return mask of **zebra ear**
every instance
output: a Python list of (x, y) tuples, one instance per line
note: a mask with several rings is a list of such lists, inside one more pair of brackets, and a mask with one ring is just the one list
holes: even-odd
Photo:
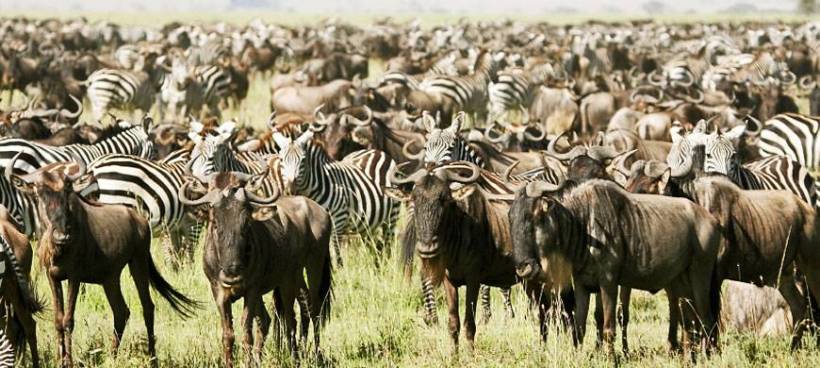
[(295, 141), (298, 145), (302, 145), (305, 144), (313, 138), (313, 131), (309, 130), (307, 130), (299, 136)]
[(661, 194), (665, 193), (665, 190), (668, 184), (669, 180), (671, 176), (671, 169), (667, 168), (661, 176), (657, 184), (658, 186), (658, 193)]
[(190, 126), (190, 131), (193, 133), (200, 133), (204, 130), (204, 126), (201, 122), (191, 119)]
[(291, 139), (285, 136), (280, 132), (277, 131), (272, 133), (272, 138), (280, 150), (285, 148), (286, 146), (290, 144), (291, 140)]
[(678, 126), (670, 128), (670, 132), (673, 145), (678, 143), (684, 139), (684, 136), (681, 134), (682, 128)]

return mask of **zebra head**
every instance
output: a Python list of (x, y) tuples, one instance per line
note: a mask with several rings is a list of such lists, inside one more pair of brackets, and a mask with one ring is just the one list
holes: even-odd
[(278, 132), (273, 132), (273, 138), (280, 150), (277, 155), (279, 168), (278, 169), (281, 176), (282, 184), (285, 193), (292, 194), (296, 192), (296, 188), (300, 187), (303, 178), (306, 165), (306, 152), (313, 136), (313, 132), (308, 130), (295, 139), (286, 136)]
[(735, 142), (739, 139), (745, 130), (745, 125), (740, 125), (725, 133), (716, 132), (708, 135), (705, 140), (704, 144), (705, 148), (704, 165), (704, 171), (707, 173), (715, 173), (729, 176), (733, 173), (736, 172), (740, 165), (740, 160), (737, 154)]
[(464, 112), (460, 112), (453, 121), (450, 127), (443, 129), (435, 127), (435, 122), (431, 116), (425, 114), (423, 117), (425, 127), (428, 131), (427, 137), (424, 150), (424, 162), (434, 164), (452, 161), (454, 159), (453, 152), (461, 141), (459, 134), (461, 124), (465, 116)]
[(195, 122), (191, 122), (191, 131), (188, 136), (194, 144), (190, 157), (189, 168), (191, 173), (196, 177), (205, 177), (213, 171), (213, 161), (214, 155), (218, 147), (229, 142), (233, 135), (236, 123), (232, 121), (228, 121), (216, 128), (208, 131), (201, 123)]

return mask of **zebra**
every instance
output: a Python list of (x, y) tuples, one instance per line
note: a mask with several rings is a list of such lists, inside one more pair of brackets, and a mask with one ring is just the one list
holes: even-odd
[[(488, 86), (489, 101), (487, 122), (491, 124), (509, 112), (519, 109), (525, 110), (529, 109), (540, 87), (546, 79), (546, 73), (528, 73), (521, 69), (516, 68), (508, 71), (499, 72), (497, 78), (497, 82), (490, 82)], [(524, 124), (529, 123), (524, 120)]]
[[(77, 144), (57, 147), (40, 144), (21, 139), (10, 139), (0, 140), (0, 168), (5, 168), (15, 156), (19, 155), (13, 170), (19, 173), (31, 173), (42, 167), (52, 163), (80, 160), (86, 165), (107, 154), (119, 153), (134, 155), (145, 158), (151, 156), (151, 145), (148, 141), (148, 136), (143, 126), (136, 126), (130, 127), (128, 123), (121, 123), (119, 127), (126, 129), (93, 145)], [(28, 196), (21, 194), (4, 176), (0, 181), (0, 204), (8, 209), (11, 218), (20, 231), (32, 237), (39, 228), (38, 218), (33, 200)], [(143, 124), (150, 124), (150, 119), (146, 119)]]
[(387, 179), (387, 172), (396, 163), (383, 152), (375, 150), (356, 151), (341, 161), (333, 161), (319, 144), (312, 142), (313, 132), (308, 130), (295, 139), (287, 137), (277, 132), (273, 133), (273, 138), (281, 150), (272, 162), (273, 172), (279, 175), (285, 193), (305, 196), (317, 202), (330, 213), (333, 223), (337, 262), (341, 262), (338, 246), (338, 236), (343, 234), (358, 233), (383, 228), (385, 241), (391, 241), (393, 227), (397, 219), (400, 203), (385, 195), (383, 188), (390, 185)]
[(717, 133), (705, 134), (702, 127), (706, 124), (700, 123), (688, 137), (680, 137), (678, 133), (673, 133), (675, 142), (667, 158), (670, 167), (678, 167), (686, 160), (691, 160), (697, 146), (704, 146), (703, 170), (707, 173), (715, 173), (725, 175), (741, 188), (747, 190), (786, 190), (798, 195), (801, 199), (815, 207), (818, 203), (814, 180), (803, 165), (785, 156), (777, 155), (767, 157), (741, 165), (733, 141), (739, 139), (745, 131), (745, 126), (736, 127), (726, 133)]
[(207, 112), (217, 117), (221, 115), (219, 103), (230, 94), (230, 87), (231, 79), (229, 74), (220, 67), (213, 65), (190, 67), (186, 62), (179, 58), (175, 58), (172, 62), (169, 72), (164, 79), (160, 88), (160, 101), (160, 117), (165, 115), (163, 107), (167, 106), (173, 118), (178, 118), (189, 113), (201, 114), (203, 109), (207, 107)]
[(130, 109), (138, 109), (145, 113), (149, 111), (155, 100), (158, 92), (165, 79), (164, 73), (158, 68), (147, 67), (148, 71), (135, 71), (120, 69), (103, 68), (92, 73), (84, 83), (87, 87), (87, 95), (92, 107), (93, 118), (99, 121), (108, 110), (114, 107)]
[(3, 329), (0, 329), (0, 368), (14, 368), (15, 362), (15, 352), (10, 340)]
[[(791, 113), (779, 114), (764, 122), (757, 132), (748, 133), (760, 137), (757, 145), (761, 156), (766, 157), (778, 155), (784, 156), (799, 163), (806, 168), (814, 171), (820, 169), (820, 117)], [(749, 117), (753, 120), (749, 123), (760, 123)]]
[(497, 63), (490, 53), (483, 51), (478, 55), (474, 67), (473, 74), (465, 76), (433, 76), (424, 79), (420, 85), (420, 89), (431, 95), (450, 100), (453, 104), (451, 112), (462, 111), (475, 116), (481, 121), (486, 120), (488, 99), (487, 86), (490, 81), (496, 77)]
[(457, 52), (453, 51), (438, 60), (425, 72), (419, 75), (412, 75), (398, 71), (386, 71), (379, 82), (379, 86), (383, 86), (391, 84), (399, 84), (407, 87), (412, 90), (418, 90), (421, 82), (425, 77), (440, 76), (457, 76), (458, 72), (455, 66)]

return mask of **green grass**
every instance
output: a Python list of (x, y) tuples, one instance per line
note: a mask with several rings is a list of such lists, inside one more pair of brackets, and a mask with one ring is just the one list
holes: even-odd
[[(513, 301), (517, 316), (511, 319), (505, 315), (498, 291), (493, 291), (493, 317), (487, 325), (479, 324), (475, 351), (469, 352), (462, 336), (462, 350), (457, 357), (453, 356), (446, 325), (445, 299), (439, 291), (438, 325), (429, 327), (421, 321), (422, 307), (418, 276), (407, 282), (394, 256), (378, 257), (360, 242), (356, 241), (344, 248), (345, 267), (335, 270), (334, 301), (332, 317), (323, 334), (322, 348), (327, 362), (340, 367), (500, 367), (517, 366), (532, 367), (555, 366), (578, 367), (607, 366), (616, 364), (595, 346), (591, 319), (585, 344), (579, 349), (573, 348), (567, 332), (553, 330), (547, 343), (540, 343), (533, 313), (528, 311), (528, 304), (520, 288), (514, 288)], [(165, 276), (176, 287), (203, 303), (204, 307), (190, 320), (181, 320), (155, 293), (157, 346), (160, 365), (164, 367), (198, 367), (219, 365), (221, 357), (221, 330), (218, 317), (201, 264), (201, 250), (198, 250), (195, 263), (173, 273), (163, 260), (162, 245), (155, 241), (153, 254)], [(119, 355), (113, 355), (109, 349), (113, 322), (101, 286), (86, 285), (78, 303), (74, 336), (75, 360), (88, 367), (139, 367), (147, 364), (144, 326), (138, 299), (127, 270), (122, 277), (125, 297), (131, 309), (131, 315)], [(631, 367), (673, 367), (689, 365), (685, 359), (667, 354), (665, 345), (667, 307), (664, 295), (634, 292), (630, 342), (634, 353), (628, 358), (618, 357), (617, 363)], [(725, 367), (788, 366), (815, 367), (820, 363), (818, 349), (810, 348), (793, 354), (789, 350), (787, 337), (763, 338), (729, 332), (723, 336), (721, 353), (708, 357), (698, 357), (697, 365)], [(50, 305), (38, 323), (40, 349), (46, 367), (56, 366), (54, 333)], [(292, 366), (293, 362), (268, 339), (265, 350), (264, 366)], [(40, 269), (34, 275), (40, 296), (46, 296), (48, 287)], [(234, 305), (235, 326), (239, 321), (242, 302)], [(307, 357), (308, 366), (316, 362), (312, 357)], [(242, 341), (241, 334), (237, 331), (237, 342)], [(378, 260), (382, 267), (372, 266)], [(241, 362), (244, 356), (238, 353), (237, 357)]]

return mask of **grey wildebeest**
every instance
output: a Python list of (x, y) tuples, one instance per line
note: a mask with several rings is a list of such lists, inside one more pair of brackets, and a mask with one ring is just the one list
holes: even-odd
[[(206, 193), (198, 199), (190, 199), (186, 192), (191, 182), (182, 186), (179, 191), (180, 199), (189, 206), (208, 205), (210, 224), (205, 242), (204, 269), (221, 316), (224, 360), (227, 366), (233, 366), (233, 351), (234, 337), (231, 306), (237, 299), (244, 298), (243, 323), (244, 335), (244, 348), (249, 351), (253, 344), (253, 357), (258, 363), (271, 320), (265, 309), (262, 296), (273, 290), (279, 321), (283, 322), (288, 344), (295, 357), (296, 347), (294, 301), (303, 288), (307, 290), (310, 319), (313, 323), (315, 347), (318, 355), (320, 326), (329, 318), (332, 277), (329, 252), (331, 225), (330, 215), (319, 205), (306, 197), (279, 197), (278, 190), (267, 197), (260, 197), (255, 192), (260, 178), (237, 172), (212, 173), (207, 179), (208, 188)], [(259, 323), (257, 338), (253, 337), (253, 321)], [(302, 320), (303, 339), (307, 336), (307, 321)]]
[(353, 81), (338, 79), (319, 86), (289, 86), (281, 88), (274, 92), (271, 97), (271, 109), (283, 113), (290, 112), (304, 114), (312, 114), (317, 107), (324, 106), (323, 109), (327, 111), (335, 111), (356, 104), (357, 97), (363, 98), (363, 96), (358, 96), (358, 89), (361, 82), (356, 79)]
[[(798, 196), (788, 191), (758, 190), (742, 190), (726, 176), (703, 174), (697, 163), (702, 162), (703, 148), (695, 149), (695, 155), (670, 170), (672, 179), (663, 188), (664, 194), (688, 197), (705, 208), (717, 218), (722, 227), (725, 240), (722, 244), (716, 264), (716, 275), (721, 281), (726, 279), (762, 285), (777, 286), (789, 306), (794, 325), (792, 340), (792, 348), (799, 346), (805, 327), (806, 302), (795, 282), (794, 267), (795, 263), (805, 275), (809, 289), (815, 294), (820, 286), (820, 276), (817, 271), (820, 254), (816, 246), (820, 238), (815, 210)], [(653, 175), (647, 174), (641, 177), (634, 174), (627, 186), (633, 190), (652, 190), (645, 187), (654, 182)]]
[[(670, 300), (670, 327), (682, 317), (685, 322), (684, 347), (688, 349), (693, 337), (704, 331), (709, 336), (708, 348), (718, 342), (714, 316), (719, 304), (712, 271), (720, 240), (718, 223), (706, 210), (685, 199), (680, 199), (627, 193), (613, 182), (601, 180), (591, 180), (573, 188), (542, 182), (532, 182), (516, 195), (540, 199), (531, 206), (518, 206), (517, 210), (531, 212), (515, 216), (525, 222), (513, 226), (522, 230), (529, 220), (534, 229), (535, 242), (515, 243), (516, 271), (520, 277), (535, 281), (547, 279), (558, 285), (568, 285), (572, 276), (576, 300), (574, 338), (577, 345), (583, 337), (591, 289), (599, 289), (603, 308), (603, 339), (609, 352), (613, 351), (616, 294), (619, 286), (654, 291), (665, 289)], [(677, 225), (671, 228), (658, 225), (668, 221)], [(706, 344), (707, 336), (701, 336), (701, 342)], [(670, 343), (677, 343), (670, 334)], [(530, 249), (518, 249), (529, 245)]]
[[(433, 285), (444, 284), (448, 303), (450, 336), (457, 353), (460, 328), (458, 308), (458, 286), (466, 286), (466, 297), (464, 326), (469, 347), (473, 348), (476, 329), (475, 316), (480, 284), (506, 288), (516, 283), (512, 260), (512, 250), (507, 215), (508, 205), (502, 201), (492, 201), (476, 183), (481, 175), (481, 169), (473, 163), (460, 161), (438, 166), (429, 170), (422, 168), (404, 177), (397, 177), (397, 169), (391, 168), (388, 174), (389, 182), (398, 187), (389, 189), (387, 193), (398, 200), (413, 203), (414, 213), (407, 226), (403, 239), (403, 261), (409, 265), (415, 252), (420, 257), (424, 276), (429, 278)], [(461, 187), (451, 190), (451, 185)]]
[[(45, 229), (38, 245), (39, 258), (46, 271), (52, 295), (58, 343), (58, 352), (63, 366), (72, 366), (71, 337), (74, 326), (74, 314), (80, 283), (102, 284), (114, 317), (113, 350), (118, 348), (130, 313), (124, 299), (120, 284), (120, 276), (123, 268), (127, 265), (134, 280), (141, 304), (148, 337), (148, 350), (154, 366), (158, 365), (156, 358), (154, 327), (154, 307), (149, 290), (149, 283), (181, 316), (189, 316), (196, 303), (174, 289), (161, 275), (156, 268), (150, 254), (151, 234), (147, 220), (135, 211), (125, 206), (111, 205), (104, 206), (87, 202), (75, 191), (74, 182), (85, 173), (85, 167), (82, 160), (76, 159), (80, 163), (79, 172), (72, 174), (67, 173), (69, 166), (64, 163), (52, 163), (30, 174), (19, 176), (12, 173), (18, 154), (5, 169), (5, 177), (24, 193), (36, 197)], [(68, 301), (64, 303), (62, 283), (68, 280)]]

